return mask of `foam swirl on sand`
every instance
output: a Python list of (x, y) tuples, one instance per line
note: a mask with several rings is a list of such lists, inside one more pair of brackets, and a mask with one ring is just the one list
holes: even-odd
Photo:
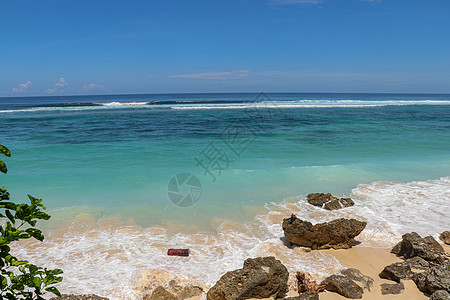
[[(14, 250), (18, 258), (31, 260), (37, 264), (52, 268), (59, 267), (65, 271), (64, 279), (59, 289), (65, 293), (94, 293), (116, 299), (137, 299), (150, 291), (159, 279), (164, 284), (172, 279), (209, 286), (213, 284), (227, 271), (240, 268), (247, 257), (274, 256), (286, 266), (291, 274), (291, 285), (295, 271), (309, 272), (318, 280), (343, 268), (332, 255), (319, 251), (306, 252), (300, 247), (288, 247), (285, 243), (281, 226), (282, 219), (294, 213), (301, 218), (315, 223), (327, 221), (341, 217), (361, 219), (368, 222), (366, 229), (356, 238), (362, 246), (389, 247), (397, 241), (404, 232), (417, 231), (420, 235), (436, 234), (450, 226), (445, 216), (450, 198), (450, 177), (440, 179), (405, 183), (379, 182), (359, 186), (352, 190), (351, 196), (355, 202), (355, 206), (337, 211), (327, 211), (308, 204), (304, 195), (287, 199), (282, 203), (267, 204), (265, 213), (258, 215), (250, 222), (240, 224), (225, 220), (220, 221), (216, 232), (203, 232), (199, 230), (195, 233), (183, 232), (183, 225), (153, 226), (147, 229), (126, 224), (119, 220), (109, 219), (96, 220), (88, 215), (79, 215), (69, 228), (49, 234), (43, 243), (31, 241), (15, 245)], [(166, 256), (167, 248), (191, 248), (190, 257), (170, 257)]]

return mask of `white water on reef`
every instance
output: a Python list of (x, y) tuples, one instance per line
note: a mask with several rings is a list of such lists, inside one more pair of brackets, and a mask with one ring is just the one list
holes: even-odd
[[(240, 268), (247, 257), (274, 256), (285, 264), (292, 276), (297, 271), (304, 271), (319, 279), (343, 268), (333, 256), (318, 251), (306, 252), (300, 247), (288, 247), (283, 240), (282, 219), (293, 213), (303, 219), (316, 223), (327, 221), (340, 217), (353, 218), (366, 221), (368, 225), (357, 238), (361, 246), (380, 247), (391, 247), (406, 232), (415, 231), (422, 235), (435, 235), (449, 228), (448, 205), (450, 198), (450, 176), (434, 180), (407, 182), (376, 182), (356, 186), (349, 195), (355, 200), (355, 206), (335, 211), (328, 211), (309, 205), (303, 196), (288, 198), (279, 203), (266, 204), (265, 212), (259, 214), (251, 221), (242, 223), (221, 219), (213, 220), (218, 225), (215, 232), (203, 231), (170, 221), (164, 226), (139, 227), (120, 219), (104, 218), (97, 220), (90, 214), (79, 214), (68, 228), (50, 232), (43, 243), (29, 241), (13, 247), (17, 256), (51, 268), (59, 267), (64, 270), (64, 280), (59, 287), (63, 293), (93, 293), (116, 299), (138, 299), (154, 287), (155, 281), (166, 282), (173, 278), (211, 287), (226, 271)], [(166, 253), (168, 248), (191, 248), (190, 257), (169, 257)]]

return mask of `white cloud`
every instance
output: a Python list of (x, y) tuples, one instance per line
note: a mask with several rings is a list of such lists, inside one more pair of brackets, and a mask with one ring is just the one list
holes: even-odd
[(235, 79), (244, 78), (248, 76), (250, 71), (246, 70), (233, 70), (235, 71), (217, 72), (203, 72), (197, 73), (183, 74), (179, 74), (171, 75), (168, 77), (177, 78), (188, 78), (209, 79)]
[(98, 90), (102, 90), (105, 88), (102, 85), (94, 83), (89, 83), (91, 84), (85, 85), (84, 84), (83, 89), (89, 91)]
[(32, 82), (30, 81), (26, 81), (25, 83), (21, 83), (17, 88), (13, 88), (12, 91), (12, 93), (21, 93), (25, 92), (32, 86)]
[(64, 89), (64, 87), (68, 85), (68, 84), (63, 77), (60, 77), (57, 83), (54, 84), (54, 88), (50, 88), (46, 90), (46, 93), (49, 94), (55, 93)]

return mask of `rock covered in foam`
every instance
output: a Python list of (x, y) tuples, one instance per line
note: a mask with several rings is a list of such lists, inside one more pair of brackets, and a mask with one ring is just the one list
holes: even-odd
[(312, 193), (307, 195), (307, 201), (311, 204), (315, 206), (322, 207), (328, 210), (334, 210), (341, 209), (341, 208), (353, 206), (354, 204), (353, 200), (349, 198), (340, 198), (340, 199), (334, 196), (329, 193), (326, 194), (322, 193)]
[(411, 233), (407, 233), (402, 236), (402, 241), (397, 244), (392, 248), (391, 253), (393, 253), (403, 257), (406, 259), (418, 256), (431, 263), (440, 264), (446, 260), (444, 248), (432, 237), (430, 236), (423, 238), (415, 232)]
[(144, 295), (144, 300), (181, 300), (200, 295), (205, 291), (206, 287), (198, 282), (197, 281), (185, 279), (166, 270), (154, 269), (142, 272), (140, 278), (137, 280), (136, 287), (139, 292)]
[(445, 244), (450, 245), (450, 231), (445, 231), (441, 233), (439, 237)]
[(287, 285), (289, 274), (287, 268), (278, 260), (273, 257), (260, 257), (253, 259), (249, 258), (244, 263), (243, 268), (225, 273), (207, 293), (207, 300), (236, 300), (254, 298), (267, 298), (272, 297), (277, 298), (281, 298), (288, 292), (288, 285)]
[(330, 248), (339, 249), (346, 249), (351, 248), (355, 241), (354, 237), (358, 235), (365, 227), (368, 223), (352, 219), (347, 219), (341, 218), (329, 222), (312, 225), (312, 223), (298, 219), (293, 213), (290, 218), (284, 219), (282, 225), (286, 239), (291, 243), (296, 245), (308, 247), (315, 249), (326, 249)]

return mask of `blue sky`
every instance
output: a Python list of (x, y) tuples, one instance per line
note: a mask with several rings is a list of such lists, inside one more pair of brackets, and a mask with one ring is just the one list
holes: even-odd
[(149, 0), (143, 1), (83, 0), (47, 1), (26, 0), (16, 1), (0, 0), (0, 96), (136, 93), (221, 92), (375, 92), (450, 93), (450, 0), (253, 0), (203, 1)]

